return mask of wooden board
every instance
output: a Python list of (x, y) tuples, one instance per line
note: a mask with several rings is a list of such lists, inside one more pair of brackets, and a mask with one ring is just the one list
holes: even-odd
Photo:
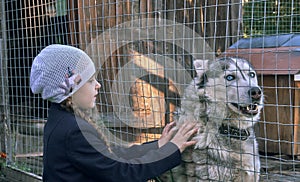
[(293, 115), (293, 106), (294, 98), (293, 82), (292, 78), (289, 82), (289, 76), (283, 76), (265, 75), (261, 80), (265, 96), (265, 106), (263, 112), (261, 116), (261, 121), (259, 124), (259, 131), (257, 134), (259, 145), (259, 150), (262, 152), (280, 154), (284, 154), (291, 155), (293, 151), (292, 146), (294, 126)]
[(293, 146), (294, 152), (293, 150), (294, 155), (297, 155), (299, 159), (300, 153), (300, 126), (299, 128), (300, 122), (300, 88), (300, 81), (295, 81), (295, 97), (294, 102), (295, 100), (294, 107), (294, 141), (294, 148)]

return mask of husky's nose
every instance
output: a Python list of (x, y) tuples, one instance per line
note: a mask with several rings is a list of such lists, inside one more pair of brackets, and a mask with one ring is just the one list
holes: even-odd
[(261, 89), (258, 87), (252, 87), (248, 92), (249, 96), (254, 100), (259, 100), (261, 97)]

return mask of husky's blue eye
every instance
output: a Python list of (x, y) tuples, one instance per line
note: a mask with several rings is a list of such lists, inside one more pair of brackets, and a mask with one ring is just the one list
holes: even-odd
[(250, 72), (249, 75), (252, 79), (253, 78), (255, 77), (255, 73), (254, 72)]
[(225, 77), (227, 81), (231, 81), (235, 79), (235, 76), (233, 75), (228, 75)]

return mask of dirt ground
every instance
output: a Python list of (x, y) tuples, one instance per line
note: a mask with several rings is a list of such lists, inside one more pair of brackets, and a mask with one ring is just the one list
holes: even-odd
[(264, 157), (261, 157), (261, 180), (259, 181), (268, 182), (300, 182), (300, 162), (299, 158), (297, 158), (289, 156), (268, 156)]
[[(275, 156), (269, 156), (261, 157), (261, 170), (260, 181), (263, 182), (300, 182), (300, 159), (291, 157), (289, 156), (279, 156), (273, 155)], [(10, 179), (12, 178), (8, 179), (6, 175), (1, 174), (1, 169), (0, 171), (0, 182), (11, 182), (15, 180)], [(16, 181), (20, 181), (16, 179), (15, 181)], [(29, 180), (27, 181), (31, 181), (33, 180)], [(40, 180), (35, 180), (38, 181)]]

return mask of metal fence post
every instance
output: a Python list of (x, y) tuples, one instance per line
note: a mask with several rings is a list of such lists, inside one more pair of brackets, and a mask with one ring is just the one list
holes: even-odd
[[(1, 85), (0, 94), (1, 95), (0, 100), (0, 114), (1, 112), (0, 121), (0, 127), (1, 133), (0, 131), (1, 138), (0, 142), (1, 144), (1, 148), (0, 146), (1, 151), (7, 154), (9, 154), (10, 148), (9, 135), (8, 137), (9, 131), (9, 118), (8, 95), (8, 91), (7, 62), (6, 35), (6, 28), (5, 5), (5, 1), (3, 0), (1, 2), (1, 32), (2, 38), (0, 42), (0, 59), (1, 57), (0, 66), (0, 74), (1, 78), (0, 81)], [(7, 161), (11, 161), (11, 155), (7, 155), (8, 157)]]

